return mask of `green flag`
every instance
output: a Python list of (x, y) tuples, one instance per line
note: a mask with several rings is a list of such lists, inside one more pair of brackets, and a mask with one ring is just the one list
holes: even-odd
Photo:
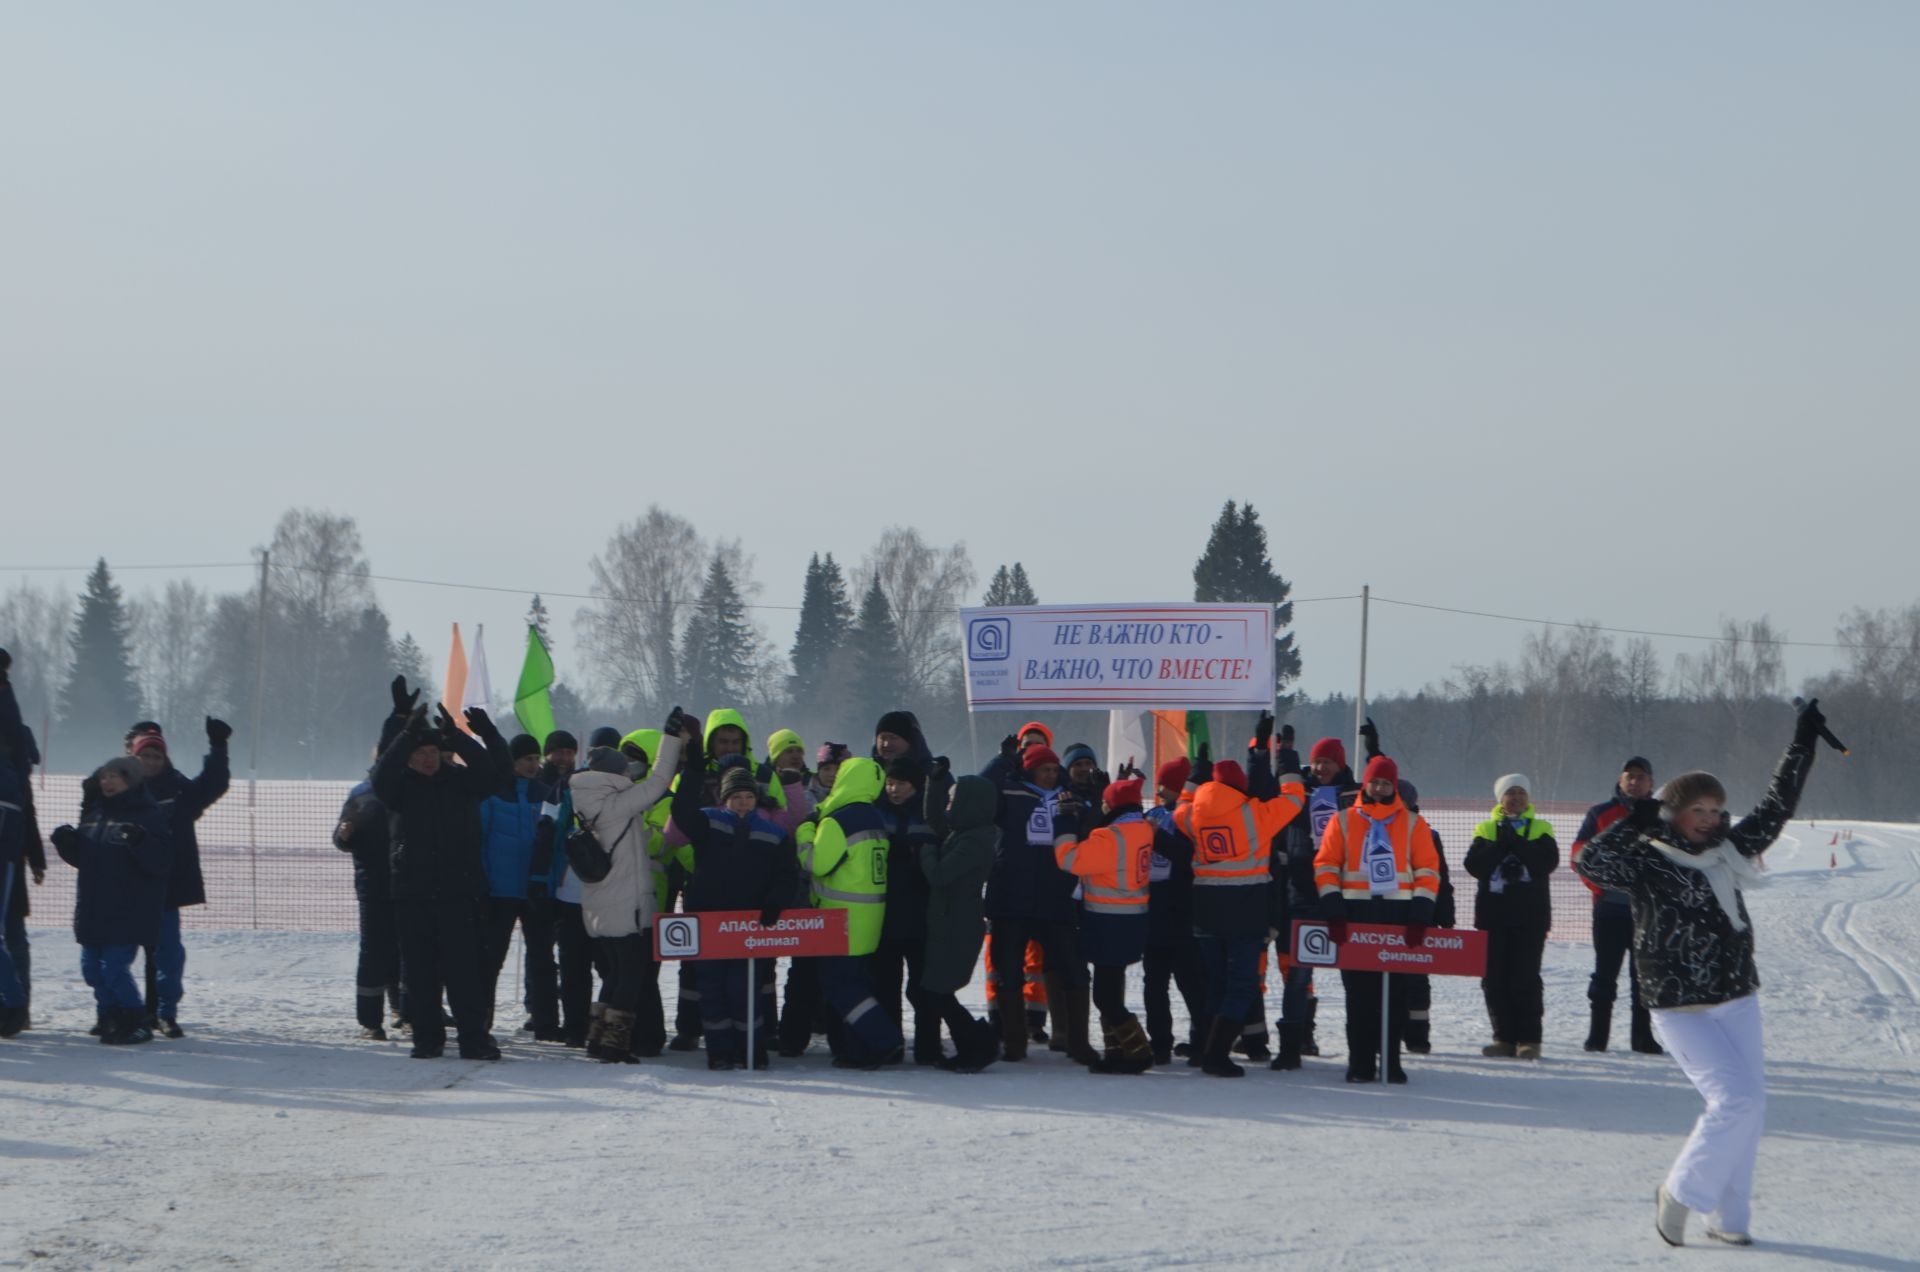
[(1186, 716), (1187, 744), (1187, 753), (1189, 760), (1197, 760), (1199, 748), (1203, 743), (1210, 747), (1210, 731), (1207, 714), (1203, 711), (1187, 711)]
[(535, 627), (529, 623), (527, 631), (527, 647), (514, 698), (514, 711), (522, 730), (539, 740), (544, 750), (546, 738), (555, 728), (549, 690), (555, 679), (554, 667), (550, 656)]

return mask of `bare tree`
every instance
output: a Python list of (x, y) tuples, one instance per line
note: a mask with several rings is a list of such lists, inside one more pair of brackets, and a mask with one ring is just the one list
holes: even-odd
[(272, 573), (271, 592), (276, 603), (294, 624), (318, 628), (332, 625), (372, 604), (374, 597), (358, 528), (353, 518), (313, 509), (290, 509), (283, 513), (274, 531), (270, 549)]
[[(26, 581), (0, 596), (0, 646), (9, 650), (13, 658), (11, 678), (25, 722), (38, 733), (43, 719), (51, 714), (59, 688), (66, 680), (72, 655), (68, 637), (75, 609), (73, 598), (60, 588), (41, 589)], [(40, 738), (44, 749), (48, 739)]]
[(589, 564), (593, 595), (604, 599), (580, 609), (575, 617), (589, 680), (601, 699), (638, 710), (664, 702), (678, 687), (677, 653), (681, 632), (701, 589), (709, 555), (692, 523), (654, 505), (639, 520), (620, 526)]
[(1658, 653), (1649, 637), (1635, 637), (1627, 643), (1617, 665), (1617, 672), (1609, 688), (1607, 697), (1619, 730), (1621, 742), (1628, 751), (1639, 752), (1645, 745), (1654, 706), (1660, 699), (1663, 680), (1663, 671)]
[(131, 606), (133, 617), (132, 642), (142, 697), (149, 713), (168, 727), (193, 727), (206, 711), (210, 691), (209, 678), (210, 631), (212, 623), (212, 599), (208, 592), (187, 580), (170, 580), (159, 595), (137, 598)]
[(910, 691), (928, 691), (945, 684), (958, 673), (961, 652), (956, 612), (962, 598), (972, 591), (977, 576), (963, 542), (943, 549), (927, 544), (915, 528), (894, 526), (883, 531), (875, 547), (863, 559), (854, 576), (854, 595), (863, 594), (876, 578), (892, 612), (906, 657)]

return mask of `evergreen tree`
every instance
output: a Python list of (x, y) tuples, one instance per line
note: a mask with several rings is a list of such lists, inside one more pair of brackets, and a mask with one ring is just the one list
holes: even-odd
[(409, 631), (405, 632), (397, 643), (393, 645), (390, 657), (391, 669), (387, 679), (396, 674), (405, 676), (411, 688), (423, 688), (422, 702), (438, 693), (431, 662), (424, 651)]
[(103, 557), (89, 575), (69, 641), (73, 661), (60, 697), (59, 713), (64, 753), (84, 765), (94, 763), (117, 750), (126, 729), (140, 716), (141, 704), (129, 647), (131, 624), (121, 590), (114, 582)]
[(854, 618), (842, 569), (829, 552), (824, 558), (813, 554), (808, 564), (798, 625), (791, 655), (793, 671), (789, 679), (789, 695), (795, 703), (812, 705), (824, 691), (833, 654), (846, 640)]
[(1276, 573), (1269, 555), (1267, 536), (1252, 505), (1228, 501), (1212, 528), (1205, 550), (1194, 566), (1195, 602), (1259, 602), (1274, 605), (1276, 638), (1274, 655), (1276, 700), (1284, 701), (1285, 688), (1300, 674), (1301, 660), (1293, 634), (1285, 631), (1291, 621), (1290, 584)]
[(1002, 607), (1035, 605), (1039, 603), (1022, 564), (1016, 561), (1011, 568), (1003, 564), (995, 571), (983, 600), (983, 604), (990, 607)]
[(543, 643), (551, 651), (552, 641), (549, 629), (550, 618), (548, 609), (539, 594), (534, 594), (525, 618), (526, 623), (536, 629)]
[(722, 553), (713, 555), (695, 613), (685, 629), (680, 660), (687, 701), (709, 708), (741, 704), (750, 688), (757, 639), (746, 608)]
[(863, 598), (857, 621), (847, 643), (853, 692), (865, 709), (860, 714), (867, 719), (877, 719), (880, 714), (904, 706), (910, 682), (908, 664), (897, 625), (877, 576)]

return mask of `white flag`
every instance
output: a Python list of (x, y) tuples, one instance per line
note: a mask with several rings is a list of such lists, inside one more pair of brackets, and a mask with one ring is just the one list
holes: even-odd
[(460, 708), (478, 707), (490, 712), (492, 708), (492, 691), (483, 642), (485, 626), (477, 625), (472, 647)]
[[(1116, 709), (1110, 711), (1108, 744), (1105, 759), (1107, 771), (1117, 777), (1120, 765), (1129, 762), (1151, 775), (1154, 769), (1152, 713), (1135, 709), (1124, 710)], [(1147, 794), (1150, 801), (1152, 793), (1150, 787)]]

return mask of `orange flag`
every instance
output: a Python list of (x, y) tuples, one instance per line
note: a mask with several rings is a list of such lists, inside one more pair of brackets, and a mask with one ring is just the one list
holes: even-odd
[(460, 714), (465, 692), (468, 668), (460, 630), (457, 622), (452, 625), (452, 640), (442, 695), (440, 700), (454, 716), (456, 722), (463, 731), (466, 727)]

